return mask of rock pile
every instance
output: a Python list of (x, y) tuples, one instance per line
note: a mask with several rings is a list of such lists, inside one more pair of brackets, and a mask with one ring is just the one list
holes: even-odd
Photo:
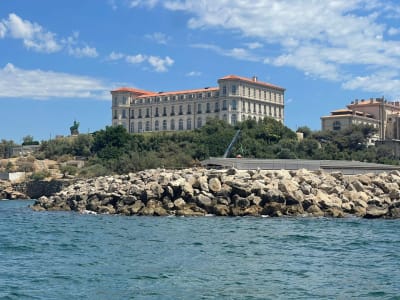
[(10, 200), (21, 199), (29, 199), (29, 197), (24, 193), (17, 191), (12, 184), (8, 181), (6, 181), (0, 180), (0, 199), (6, 199)]
[(273, 217), (286, 216), (318, 216), (341, 217), (352, 215), (368, 218), (400, 218), (400, 171), (392, 171), (388, 173), (345, 176), (341, 173), (327, 173), (320, 171), (310, 171), (303, 169), (294, 171), (280, 170), (266, 170), (248, 171), (232, 169), (224, 170), (190, 169), (169, 171), (156, 169), (124, 175), (100, 177), (76, 182), (52, 196), (39, 198), (31, 208), (37, 211), (46, 210), (68, 210), (112, 214), (158, 216), (174, 215), (179, 216), (203, 216), (207, 214), (222, 216), (256, 216), (265, 215)]

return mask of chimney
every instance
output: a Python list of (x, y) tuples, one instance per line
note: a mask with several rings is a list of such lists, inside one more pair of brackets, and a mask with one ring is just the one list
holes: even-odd
[(253, 76), (252, 79), (253, 82), (257, 82), (258, 80), (257, 76)]

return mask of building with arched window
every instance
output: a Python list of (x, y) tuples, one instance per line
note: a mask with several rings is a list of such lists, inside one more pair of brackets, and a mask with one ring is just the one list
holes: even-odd
[(231, 75), (218, 79), (218, 87), (206, 87), (201, 89), (187, 90), (172, 92), (153, 92), (130, 88), (121, 88), (111, 91), (112, 97), (112, 125), (123, 125), (130, 133), (147, 131), (188, 130), (196, 129), (204, 125), (208, 119), (217, 118), (233, 124), (249, 119), (261, 120), (268, 116), (284, 123), (284, 88), (268, 83), (259, 81), (257, 77), (249, 78)]
[(368, 125), (377, 129), (377, 139), (382, 140), (393, 139), (400, 140), (400, 102), (391, 102), (381, 98), (371, 98), (366, 100), (365, 99), (352, 101), (346, 108), (332, 111), (330, 115), (321, 117), (321, 127), (323, 131), (332, 130), (336, 131), (345, 129), (353, 125)]

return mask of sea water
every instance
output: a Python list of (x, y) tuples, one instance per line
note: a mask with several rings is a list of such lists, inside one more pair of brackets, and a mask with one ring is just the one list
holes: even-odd
[(355, 218), (336, 219), (322, 218), (186, 217), (131, 217), (111, 215), (83, 215), (72, 212), (32, 212), (28, 206), (32, 201), (0, 201), (0, 299), (246, 299), (400, 299), (400, 220), (367, 220)]

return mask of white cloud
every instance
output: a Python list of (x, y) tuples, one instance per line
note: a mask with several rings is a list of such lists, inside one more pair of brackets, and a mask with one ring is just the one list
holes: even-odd
[(400, 98), (400, 89), (399, 91), (400, 82), (399, 73), (391, 71), (384, 71), (362, 76), (357, 76), (343, 83), (343, 89), (356, 90), (360, 89), (369, 92), (379, 92), (385, 96), (389, 95), (398, 99)]
[(246, 45), (248, 49), (253, 49), (251, 50), (261, 48), (263, 47), (263, 44), (258, 42), (254, 42), (250, 43), (246, 43), (245, 45)]
[(7, 29), (4, 23), (2, 22), (0, 22), (0, 38), (4, 38), (6, 34), (7, 30)]
[(141, 54), (136, 54), (138, 55), (126, 56), (125, 58), (128, 63), (135, 64), (139, 64), (145, 61), (147, 58), (146, 56)]
[(68, 54), (77, 57), (97, 57), (98, 55), (96, 48), (89, 46), (78, 41), (79, 33), (75, 31), (71, 36), (64, 39), (57, 39), (56, 34), (48, 31), (38, 24), (25, 20), (13, 13), (10, 13), (7, 19), (0, 21), (0, 38), (5, 38), (7, 37), (22, 40), (25, 47), (34, 51), (44, 53), (54, 53), (62, 50), (66, 50)]
[(170, 39), (170, 37), (163, 33), (159, 32), (156, 32), (152, 34), (147, 34), (145, 37), (148, 39), (153, 41), (159, 44), (167, 44), (167, 43)]
[(109, 60), (117, 60), (121, 59), (125, 57), (126, 56), (122, 53), (114, 52), (114, 51), (110, 53), (108, 57)]
[(98, 54), (96, 48), (94, 48), (87, 46), (85, 46), (81, 48), (78, 47), (74, 48), (70, 47), (69, 50), (68, 49), (70, 55), (77, 57), (90, 57), (95, 58), (93, 57), (98, 57)]
[(9, 63), (4, 68), (0, 69), (0, 98), (28, 98), (39, 99), (62, 98), (84, 98), (100, 100), (109, 100), (109, 88), (104, 83), (97, 79), (89, 77), (51, 71), (35, 70), (26, 70), (18, 68)]
[(143, 6), (147, 7), (152, 8), (158, 3), (158, 0), (131, 0), (130, 3), (130, 7), (136, 7)]
[(391, 27), (390, 29), (389, 27), (388, 34), (391, 36), (396, 35), (400, 33), (400, 29), (399, 28), (395, 28)]
[(30, 21), (24, 20), (12, 12), (7, 19), (1, 22), (0, 35), (4, 37), (8, 35), (12, 38), (17, 39), (21, 39), (26, 47), (33, 50), (38, 52), (51, 53), (61, 50), (61, 45), (57, 42), (55, 34), (51, 32), (47, 31), (42, 27), (35, 23), (31, 23)]
[(187, 73), (186, 76), (190, 77), (201, 76), (202, 74), (201, 72), (197, 71), (191, 71)]
[(164, 72), (168, 71), (168, 67), (170, 67), (174, 64), (174, 60), (168, 56), (167, 55), (164, 59), (158, 56), (147, 55), (143, 54), (127, 55), (122, 53), (112, 51), (107, 58), (114, 61), (123, 59), (128, 63), (137, 65), (140, 64), (147, 63), (152, 67), (154, 71), (159, 72)]
[(86, 57), (94, 58), (99, 56), (98, 52), (97, 52), (96, 48), (92, 47), (90, 47), (87, 45), (82, 45), (83, 43), (79, 41), (79, 32), (74, 32), (73, 34), (65, 39), (62, 40), (62, 44), (68, 49), (68, 54), (75, 57), (79, 58)]
[(239, 48), (225, 49), (213, 44), (193, 44), (192, 47), (205, 49), (213, 51), (221, 55), (231, 57), (242, 60), (253, 61), (258, 62), (256, 61), (261, 61), (261, 58), (255, 55), (248, 50), (249, 49)]
[[(256, 44), (249, 43), (245, 49), (239, 47), (226, 51), (217, 45), (210, 45), (202, 47), (220, 54), (237, 58), (259, 61), (253, 57), (251, 50), (257, 49), (259, 56), (264, 51), (263, 61), (277, 66), (284, 66), (293, 67), (311, 76), (332, 80), (347, 82), (352, 78), (366, 78), (380, 82), (376, 76), (372, 76), (371, 72), (381, 71), (386, 69), (400, 71), (400, 42), (396, 37), (399, 33), (400, 7), (397, 0), (380, 1), (376, 0), (337, 0), (333, 1), (319, 0), (310, 1), (288, 0), (169, 0), (162, 3), (166, 9), (184, 11), (192, 16), (187, 25), (192, 29), (212, 29), (225, 30), (231, 35), (238, 35), (243, 38), (256, 40), (254, 43), (265, 44), (269, 46), (262, 49)], [(397, 84), (398, 76), (386, 78), (393, 82), (393, 86)], [(274, 57), (268, 52), (271, 47), (278, 53)], [(392, 85), (385, 85), (390, 91)]]
[(160, 57), (156, 56), (150, 56), (148, 59), (148, 63), (153, 66), (156, 72), (166, 72), (168, 67), (172, 66), (174, 64), (174, 60), (167, 56), (164, 59)]

